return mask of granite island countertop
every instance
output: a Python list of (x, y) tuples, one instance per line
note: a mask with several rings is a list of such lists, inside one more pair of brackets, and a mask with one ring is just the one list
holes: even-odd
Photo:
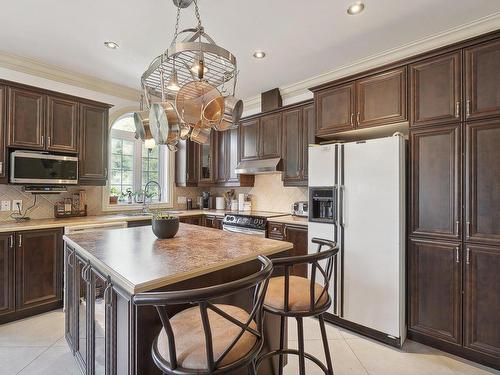
[(79, 233), (63, 236), (65, 242), (103, 273), (111, 276), (112, 280), (130, 294), (134, 294), (155, 289), (256, 259), (258, 255), (271, 255), (294, 248), (291, 243), (255, 237), (181, 223), (178, 234), (173, 238), (161, 240), (156, 238), (150, 227), (127, 228), (87, 233)]

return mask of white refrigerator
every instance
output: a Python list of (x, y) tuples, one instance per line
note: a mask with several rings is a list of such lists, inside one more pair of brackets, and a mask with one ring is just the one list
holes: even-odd
[[(315, 252), (318, 247), (310, 242), (315, 236), (336, 241), (340, 248), (330, 286), (330, 293), (335, 301), (328, 312), (344, 320), (375, 330), (403, 343), (406, 337), (405, 312), (405, 141), (403, 136), (396, 136), (356, 142), (322, 145), (310, 145), (309, 150), (309, 252)], [(334, 193), (332, 222), (328, 223), (315, 217), (311, 199), (313, 192), (330, 186)]]

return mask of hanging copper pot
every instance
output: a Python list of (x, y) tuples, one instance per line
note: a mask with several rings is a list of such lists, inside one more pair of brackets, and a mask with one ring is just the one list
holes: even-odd
[(193, 128), (191, 132), (190, 139), (195, 142), (199, 144), (205, 144), (208, 142), (211, 132), (211, 128), (202, 127), (202, 121), (200, 120)]
[(148, 139), (152, 139), (153, 137), (150, 130), (150, 124), (149, 120), (150, 110), (144, 110), (142, 111), (134, 112), (133, 116), (134, 120), (135, 129), (136, 129), (135, 135), (136, 139), (140, 139), (144, 141)]
[(166, 144), (175, 145), (178, 141), (180, 137), (180, 124), (178, 116), (174, 106), (171, 102), (166, 101), (161, 103), (152, 103), (150, 111), (150, 126), (151, 132), (157, 144), (162, 145)]
[(224, 98), (224, 110), (222, 116), (221, 122), (214, 128), (219, 131), (223, 131), (235, 128), (238, 124), (242, 116), (243, 110), (243, 101), (232, 95)]
[(203, 112), (208, 103), (221, 96), (220, 91), (216, 88), (205, 81), (193, 81), (182, 86), (176, 96), (175, 104), (178, 114), (184, 122), (195, 126), (201, 119), (202, 121), (200, 127), (209, 127), (212, 125), (203, 119)]

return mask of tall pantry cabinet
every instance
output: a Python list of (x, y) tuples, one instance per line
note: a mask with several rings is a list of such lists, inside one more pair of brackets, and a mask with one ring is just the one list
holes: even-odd
[(464, 353), (480, 362), (500, 367), (500, 329), (498, 325), (500, 308), (500, 68), (500, 41), (496, 39), (477, 45), (430, 58), (410, 65), (410, 133), (411, 163), (410, 168), (409, 289), (409, 337), (453, 352)]

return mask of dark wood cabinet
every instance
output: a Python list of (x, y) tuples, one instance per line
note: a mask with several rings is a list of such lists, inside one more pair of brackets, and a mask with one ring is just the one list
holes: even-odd
[(462, 81), (461, 77), (462, 75), (461, 63), (462, 53), (458, 51), (419, 62), (410, 65), (410, 96), (411, 118), (411, 126), (431, 125), (460, 121), (462, 117), (462, 99), (461, 95)]
[(300, 108), (296, 108), (283, 112), (283, 143), (282, 147), (283, 155), (283, 171), (282, 178), (284, 182), (297, 182), (302, 180), (303, 169), (302, 164), (303, 145), (302, 136), (302, 111)]
[(479, 118), (500, 116), (500, 39), (495, 40), (481, 44), (465, 49), (465, 86), (466, 108), (466, 118), (470, 120)]
[(204, 226), (205, 224), (203, 215), (195, 215), (193, 216), (188, 216), (180, 217), (179, 220), (182, 223), (195, 225)]
[(216, 148), (215, 150), (216, 142), (217, 132), (212, 132), (206, 144), (200, 144), (198, 148), (198, 186), (209, 186), (215, 182), (215, 158)]
[(204, 226), (207, 227), (217, 229), (222, 229), (223, 219), (223, 217), (216, 216), (210, 215), (205, 215), (204, 220)]
[(406, 67), (402, 67), (390, 71), (370, 76), (356, 81), (356, 95), (357, 119), (356, 123), (359, 128), (396, 123), (407, 121), (407, 110)]
[(62, 281), (63, 276), (62, 271), (63, 264), (62, 245), (62, 229), (50, 229), (48, 230), (39, 230), (19, 232), (16, 233), (16, 255), (15, 259), (16, 275), (16, 310), (21, 310), (35, 307), (40, 305), (58, 302), (62, 301)]
[(500, 193), (498, 189), (500, 185), (500, 121), (499, 119), (466, 124), (466, 213), (465, 232), (467, 241), (483, 243), (500, 244)]
[(465, 268), (465, 278), (464, 287), (465, 291), (464, 310), (464, 346), (469, 349), (481, 352), (496, 358), (497, 363), (500, 364), (500, 334), (499, 323), (500, 301), (499, 295), (500, 281), (500, 247), (492, 247), (468, 244), (466, 245)]
[[(293, 243), (293, 249), (290, 255), (293, 256), (299, 256), (308, 254), (308, 231), (307, 227), (303, 226), (295, 226), (286, 224), (284, 228), (284, 239), (285, 241)], [(297, 276), (307, 277), (307, 265), (305, 264), (294, 266), (292, 273)]]
[(410, 178), (411, 182), (411, 234), (441, 238), (460, 239), (462, 222), (461, 216), (462, 164), (461, 159), (462, 149), (461, 125), (443, 125), (411, 132)]
[(59, 152), (67, 152), (76, 153), (78, 150), (78, 101), (66, 99), (53, 96), (47, 96), (46, 139), (46, 149), (50, 151)]
[(216, 153), (217, 157), (216, 164), (216, 172), (215, 183), (222, 184), (226, 182), (228, 178), (229, 168), (228, 162), (229, 160), (228, 149), (229, 151), (228, 143), (229, 141), (227, 132), (216, 132)]
[(303, 180), (307, 186), (308, 176), (308, 152), (310, 144), (315, 144), (315, 129), (316, 125), (315, 118), (315, 108), (314, 104), (310, 104), (303, 107), (302, 114), (302, 118), (303, 122), (302, 127), (302, 147), (303, 152), (302, 156), (303, 176)]
[(8, 92), (8, 147), (25, 148), (36, 150), (41, 150), (45, 149), (45, 117), (44, 108), (45, 96), (43, 93), (14, 87), (9, 87)]
[(255, 119), (246, 120), (241, 122), (239, 127), (240, 143), (240, 160), (251, 160), (258, 159), (259, 155), (259, 118)]
[(259, 154), (259, 159), (274, 158), (281, 158), (281, 114), (280, 112), (267, 115), (260, 117), (259, 134), (260, 141)]
[(108, 153), (108, 107), (87, 103), (81, 103), (79, 110), (79, 182), (84, 185), (93, 185), (97, 186), (106, 184), (108, 173), (107, 167)]
[(317, 122), (316, 134), (320, 136), (342, 131), (351, 130), (355, 128), (354, 118), (356, 109), (355, 96), (355, 82), (337, 86), (320, 91), (315, 93), (315, 97)]
[(2, 180), (6, 180), (7, 172), (7, 164), (6, 141), (7, 129), (6, 125), (7, 113), (6, 101), (7, 93), (7, 87), (0, 85), (0, 183)]
[(65, 313), (65, 337), (71, 349), (73, 349), (76, 343), (75, 339), (77, 337), (76, 333), (75, 308), (75, 293), (74, 289), (75, 281), (75, 251), (71, 248), (67, 246), (64, 250), (64, 281), (65, 289), (64, 287)]
[(181, 140), (178, 144), (178, 149), (175, 155), (175, 182), (177, 187), (190, 187), (197, 186), (198, 182), (198, 161), (199, 145), (196, 143), (189, 140)]
[(15, 274), (14, 265), (15, 252), (14, 247), (14, 233), (2, 233), (0, 236), (0, 315), (8, 314), (15, 310), (15, 297), (14, 278)]
[(462, 339), (462, 260), (462, 250), (461, 243), (448, 242), (429, 240), (411, 239), (409, 253), (409, 283), (410, 287), (409, 314), (409, 330), (415, 332), (426, 335), (451, 344), (461, 345)]

